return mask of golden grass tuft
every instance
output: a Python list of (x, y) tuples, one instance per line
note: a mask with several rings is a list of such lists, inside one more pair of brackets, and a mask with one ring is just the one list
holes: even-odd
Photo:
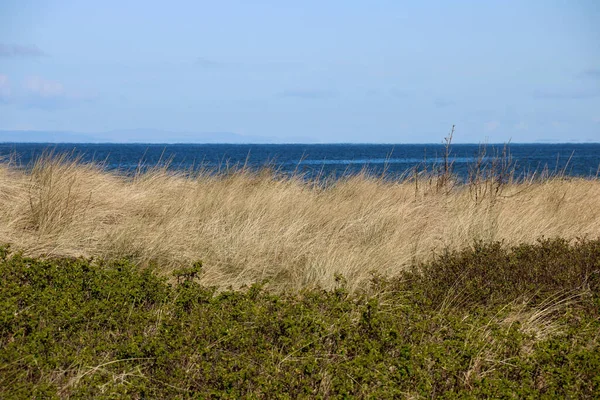
[(487, 325), (474, 327), (465, 343), (465, 348), (472, 348), (477, 349), (475, 356), (471, 359), (469, 368), (465, 373), (464, 382), (467, 387), (472, 387), (473, 381), (482, 379), (491, 374), (502, 364), (511, 365), (516, 361), (517, 357), (503, 358), (503, 354), (511, 353), (506, 344), (493, 338), (492, 326), (500, 326), (507, 331), (513, 326), (517, 326), (520, 332), (526, 335), (519, 351), (520, 355), (529, 356), (533, 353), (535, 345), (560, 334), (562, 328), (558, 321), (560, 316), (564, 316), (570, 306), (576, 303), (586, 293), (580, 292), (565, 292), (553, 295), (534, 307), (530, 307), (529, 302), (526, 296), (518, 302), (514, 301), (505, 306), (489, 321)]
[(165, 272), (201, 259), (204, 263), (202, 283), (221, 287), (238, 286), (266, 279), (275, 290), (318, 286), (329, 288), (335, 286), (335, 276), (340, 273), (347, 279), (348, 289), (354, 290), (370, 279), (372, 271), (392, 277), (414, 261), (424, 261), (443, 249), (458, 249), (470, 245), (476, 240), (490, 241), (503, 240), (506, 244), (531, 243), (541, 237), (600, 237), (600, 183), (599, 179), (549, 178), (540, 181), (505, 184), (500, 196), (489, 194), (487, 199), (468, 185), (457, 185), (441, 191), (432, 180), (392, 182), (361, 175), (346, 178), (325, 186), (305, 181), (300, 177), (283, 177), (267, 171), (255, 172), (243, 170), (223, 175), (174, 173), (158, 168), (130, 177), (104, 171), (101, 166), (84, 164), (61, 157), (47, 157), (38, 161), (31, 170), (20, 170), (6, 162), (0, 165), (0, 242), (6, 242), (32, 256), (81, 256), (108, 259), (126, 257), (143, 266), (156, 265)]

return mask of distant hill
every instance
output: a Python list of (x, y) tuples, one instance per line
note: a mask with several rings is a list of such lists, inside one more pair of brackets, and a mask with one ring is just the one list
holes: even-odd
[[(131, 130), (115, 130), (106, 132), (90, 133), (84, 133), (64, 131), (20, 131), (0, 130), (0, 142), (16, 142), (87, 143), (233, 143), (279, 143), (291, 141), (272, 137), (252, 136), (246, 136), (230, 132), (205, 132), (201, 133), (164, 131), (153, 129), (135, 129)], [(315, 142), (315, 140), (308, 138), (294, 138), (294, 142)]]

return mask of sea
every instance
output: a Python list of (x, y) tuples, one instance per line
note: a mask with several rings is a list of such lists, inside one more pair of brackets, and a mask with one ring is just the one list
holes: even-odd
[[(289, 175), (295, 174), (309, 179), (320, 178), (338, 178), (364, 173), (388, 179), (399, 179), (416, 171), (435, 171), (444, 168), (446, 149), (443, 144), (152, 144), (12, 143), (0, 143), (0, 163), (10, 159), (17, 167), (30, 168), (39, 157), (50, 154), (61, 155), (87, 163), (95, 163), (107, 170), (128, 174), (154, 167), (165, 167), (172, 171), (192, 172), (225, 173), (241, 168), (259, 170), (267, 168)], [(567, 143), (561, 144), (538, 143), (534, 144), (489, 144), (484, 146), (477, 144), (451, 144), (448, 160), (457, 176), (465, 178), (476, 167), (478, 160), (489, 166), (494, 161), (510, 161), (509, 167), (519, 176), (527, 176), (545, 174), (560, 174), (577, 177), (596, 178), (600, 175), (600, 143)]]

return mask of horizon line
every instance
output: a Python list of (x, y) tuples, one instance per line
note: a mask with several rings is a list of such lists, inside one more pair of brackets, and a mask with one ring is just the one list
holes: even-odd
[[(100, 145), (439, 145), (444, 146), (444, 142), (352, 142), (139, 142), (135, 141), (131, 142), (113, 142), (109, 141), (87, 142), (81, 142), (59, 141), (54, 142), (36, 141), (0, 141), (0, 145), (13, 144), (46, 145), (57, 144)], [(517, 142), (513, 141), (501, 142), (452, 142), (451, 145), (509, 145), (513, 144), (526, 145), (555, 144), (600, 144), (600, 141), (566, 141), (540, 140), (531, 142)]]

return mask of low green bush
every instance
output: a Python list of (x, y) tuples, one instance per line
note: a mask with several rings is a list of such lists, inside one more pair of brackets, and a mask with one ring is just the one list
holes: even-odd
[(600, 303), (599, 299), (600, 241), (581, 241), (574, 244), (556, 240), (506, 249), (498, 244), (479, 244), (472, 249), (444, 254), (431, 263), (417, 266), (396, 279), (374, 277), (371, 287), (362, 293), (349, 294), (342, 281), (335, 291), (313, 290), (280, 294), (271, 293), (257, 284), (242, 290), (221, 292), (196, 283), (202, 263), (176, 273), (177, 283), (170, 284), (147, 269), (142, 271), (126, 261), (108, 262), (63, 259), (51, 260), (32, 259), (0, 249), (0, 398), (334, 398), (355, 397), (378, 398), (430, 397), (451, 398), (597, 398), (600, 394)]
[(477, 243), (471, 248), (453, 252), (446, 252), (439, 256), (432, 262), (414, 266), (408, 273), (403, 274), (403, 278), (408, 281), (400, 283), (404, 290), (408, 287), (416, 291), (422, 291), (425, 300), (437, 303), (453, 298), (461, 307), (499, 305), (525, 297), (542, 299), (559, 292), (574, 292), (587, 291), (596, 294), (600, 291), (600, 241), (579, 240), (574, 245), (563, 239), (542, 239), (535, 245), (524, 244), (508, 249), (499, 242), (489, 244)]

